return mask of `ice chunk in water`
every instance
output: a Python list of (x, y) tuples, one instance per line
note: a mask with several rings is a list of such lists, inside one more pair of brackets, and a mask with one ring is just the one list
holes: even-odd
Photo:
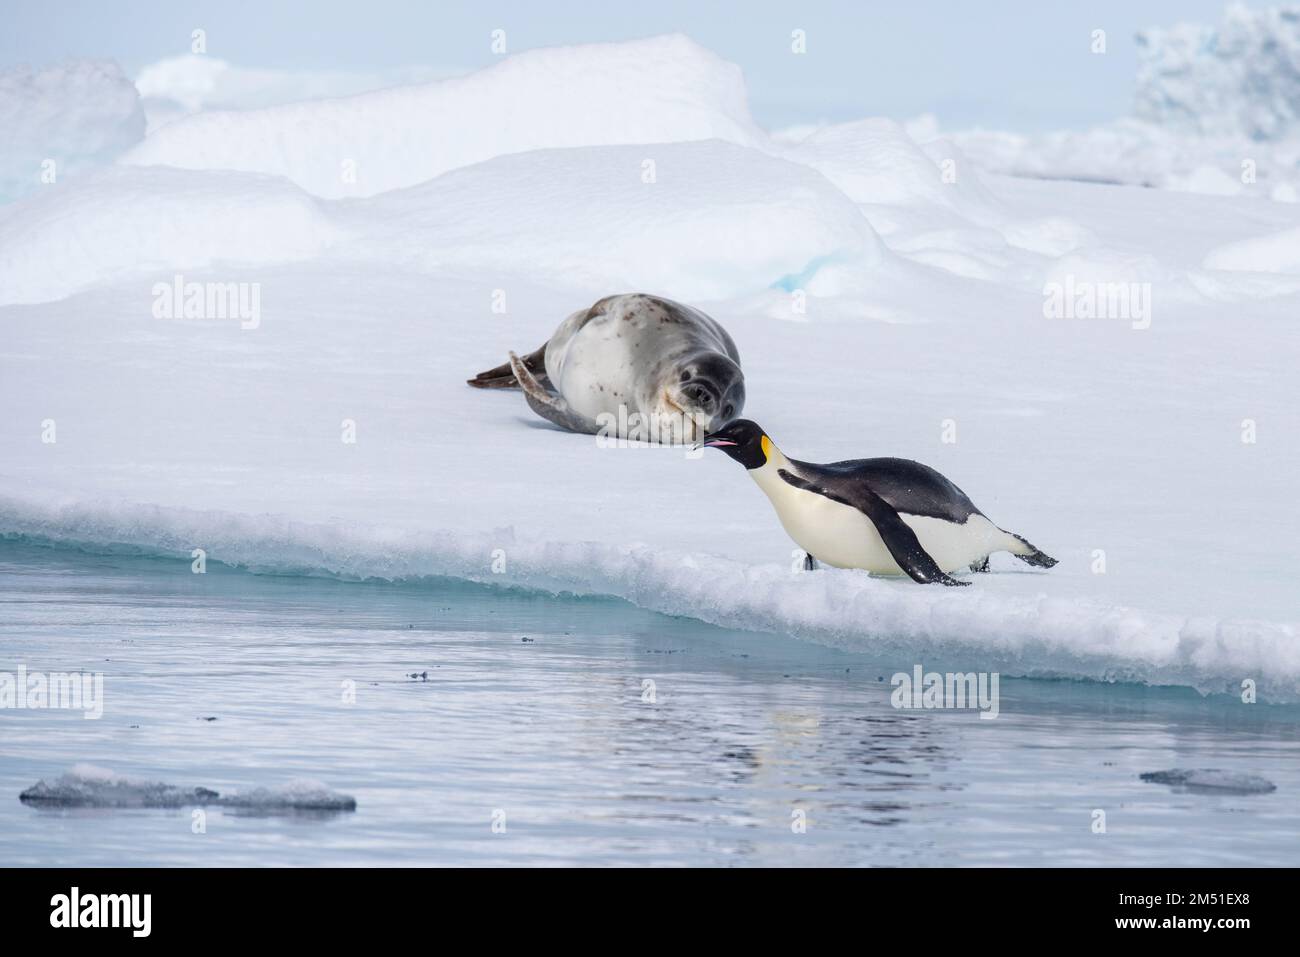
[(1191, 792), (1243, 794), (1269, 793), (1276, 790), (1276, 785), (1260, 776), (1216, 769), (1176, 769), (1142, 773), (1141, 779), (1151, 783), (1164, 784)]
[(258, 787), (245, 792), (233, 792), (227, 795), (201, 786), (185, 787), (123, 776), (108, 769), (91, 765), (79, 764), (51, 783), (43, 779), (20, 794), (20, 801), (37, 806), (71, 808), (177, 808), (195, 806), (212, 806), (266, 812), (315, 811), (351, 811), (356, 809), (355, 798), (331, 790), (319, 782), (298, 780), (276, 787)]

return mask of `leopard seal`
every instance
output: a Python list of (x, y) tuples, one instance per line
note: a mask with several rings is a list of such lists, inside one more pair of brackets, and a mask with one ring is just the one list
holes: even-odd
[(741, 413), (745, 399), (744, 377), (735, 343), (721, 324), (698, 309), (657, 296), (633, 293), (609, 296), (568, 316), (544, 345), (521, 359), (512, 351), (508, 362), (479, 374), (467, 383), (478, 388), (521, 388), (532, 411), (560, 427), (575, 432), (672, 444), (699, 442), (711, 426), (721, 426)]

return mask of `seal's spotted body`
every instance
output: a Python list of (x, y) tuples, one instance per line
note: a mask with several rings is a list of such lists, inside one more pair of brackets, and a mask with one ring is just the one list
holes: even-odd
[(698, 441), (712, 424), (720, 424), (740, 414), (745, 400), (744, 381), (735, 344), (720, 324), (695, 308), (650, 295), (626, 294), (607, 297), (567, 317), (545, 346), (523, 359), (511, 354), (511, 362), (469, 380), (471, 385), (486, 388), (524, 388), (529, 405), (542, 416), (566, 429), (623, 438), (648, 438), (675, 443)]

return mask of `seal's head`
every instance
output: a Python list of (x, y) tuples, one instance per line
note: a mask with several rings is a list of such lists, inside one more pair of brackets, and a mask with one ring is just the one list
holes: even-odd
[(682, 357), (670, 365), (664, 376), (661, 407), (665, 414), (679, 413), (684, 422), (678, 442), (699, 442), (712, 425), (729, 421), (742, 411), (745, 400), (744, 374), (737, 363), (724, 354), (708, 351)]

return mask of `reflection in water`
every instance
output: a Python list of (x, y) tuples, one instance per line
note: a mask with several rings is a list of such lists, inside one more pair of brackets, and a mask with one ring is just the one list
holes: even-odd
[[(398, 585), (252, 576), (209, 563), (207, 575), (190, 575), (188, 562), (76, 554), (0, 542), (0, 669), (102, 670), (105, 714), (98, 722), (51, 711), (0, 712), (0, 854), (16, 865), (58, 860), (86, 864), (500, 864), (1252, 864), (1293, 862), (1300, 842), (1298, 709), (1241, 706), (1182, 692), (1070, 682), (1002, 681), (1000, 716), (981, 721), (976, 711), (899, 711), (891, 706), (887, 676), (913, 662), (877, 661), (778, 636), (736, 632), (652, 614), (615, 601), (566, 600), (437, 580)], [(355, 813), (282, 817), (257, 808), (220, 808), (203, 836), (191, 834), (188, 811), (39, 811), (18, 801), (19, 792), (82, 761), (151, 781), (197, 781), (222, 794), (310, 777), (357, 799)], [(1139, 774), (1170, 767), (1211, 768), (1269, 778), (1277, 792), (1196, 794), (1147, 785)], [(1107, 809), (1109, 832), (1101, 838), (1089, 826), (1095, 809)]]

